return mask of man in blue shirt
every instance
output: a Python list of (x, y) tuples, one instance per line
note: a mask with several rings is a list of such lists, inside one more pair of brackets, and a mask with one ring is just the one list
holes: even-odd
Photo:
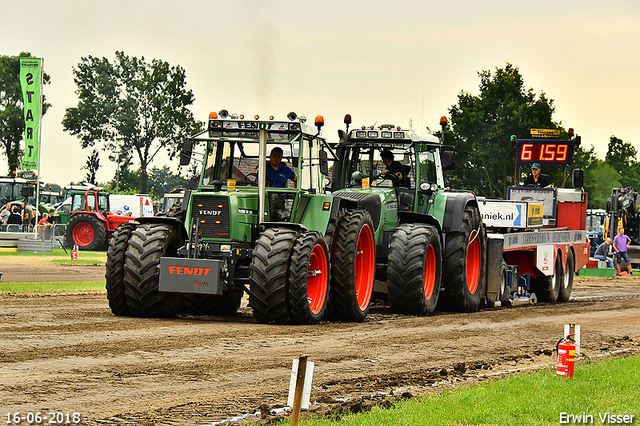
[[(283, 151), (281, 147), (274, 147), (271, 151), (267, 165), (266, 172), (266, 176), (267, 186), (280, 187), (285, 187), (288, 179), (291, 179), (297, 185), (297, 174), (288, 166), (282, 163)], [(257, 167), (254, 172), (257, 172)]]

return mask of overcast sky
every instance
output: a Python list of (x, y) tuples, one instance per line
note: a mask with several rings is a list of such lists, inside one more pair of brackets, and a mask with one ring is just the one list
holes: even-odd
[[(41, 0), (25, 2), (4, 1), (0, 2), (0, 55), (18, 55), (22, 50), (45, 59), (45, 70), (51, 77), (51, 84), (43, 89), (52, 106), (42, 122), (41, 180), (63, 185), (82, 179), (89, 149), (81, 150), (79, 140), (63, 131), (61, 123), (66, 109), (77, 105), (72, 70), (84, 56), (106, 57), (113, 62), (116, 50), (150, 61), (157, 58), (186, 69), (187, 88), (193, 90), (196, 100), (191, 109), (197, 119), (205, 121), (210, 111), (226, 108), (231, 112), (283, 118), (292, 110), (311, 119), (321, 113), (325, 118), (325, 137), (335, 141), (345, 113), (351, 113), (355, 125), (386, 122), (407, 127), (411, 119), (418, 134), (427, 127), (437, 130), (439, 117), (447, 114), (461, 90), (478, 94), (478, 71), (503, 67), (507, 61), (519, 68), (526, 86), (555, 100), (555, 120), (575, 129), (587, 147), (593, 144), (602, 159), (612, 134), (640, 148), (640, 0), (483, 1), (441, 0), (350, 1), (234, 0), (136, 1)], [(112, 179), (115, 167), (102, 152), (98, 181)], [(1, 158), (0, 174), (7, 172), (6, 159)], [(177, 161), (170, 165), (177, 172)]]

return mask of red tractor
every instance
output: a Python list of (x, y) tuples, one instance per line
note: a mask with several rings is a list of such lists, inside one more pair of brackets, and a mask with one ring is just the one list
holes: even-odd
[(83, 193), (76, 193), (72, 195), (71, 215), (67, 226), (66, 235), (66, 240), (69, 245), (77, 245), (80, 250), (98, 250), (106, 246), (113, 232), (120, 224), (130, 222), (134, 220), (134, 218), (113, 213), (109, 211), (109, 193), (92, 190), (88, 190)]

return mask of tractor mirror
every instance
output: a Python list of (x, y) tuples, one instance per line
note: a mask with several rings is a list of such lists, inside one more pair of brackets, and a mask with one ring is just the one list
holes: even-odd
[(192, 153), (193, 141), (189, 140), (186, 140), (183, 145), (180, 154), (180, 166), (185, 166), (189, 164), (190, 162), (191, 157)]
[(327, 152), (323, 150), (319, 150), (319, 159), (320, 173), (325, 176), (329, 174), (328, 165), (328, 160), (327, 162), (328, 157)]
[(444, 170), (455, 170), (456, 152), (455, 150), (443, 150), (441, 154), (441, 156), (442, 166)]
[(578, 168), (573, 170), (572, 175), (572, 183), (574, 188), (579, 188), (583, 187), (584, 181), (584, 173), (583, 169)]

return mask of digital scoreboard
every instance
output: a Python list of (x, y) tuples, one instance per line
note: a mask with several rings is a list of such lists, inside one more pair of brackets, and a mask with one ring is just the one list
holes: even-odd
[(564, 165), (573, 163), (574, 147), (574, 143), (571, 141), (540, 139), (518, 139), (516, 144), (517, 150), (516, 160), (518, 165), (536, 163), (545, 164)]

